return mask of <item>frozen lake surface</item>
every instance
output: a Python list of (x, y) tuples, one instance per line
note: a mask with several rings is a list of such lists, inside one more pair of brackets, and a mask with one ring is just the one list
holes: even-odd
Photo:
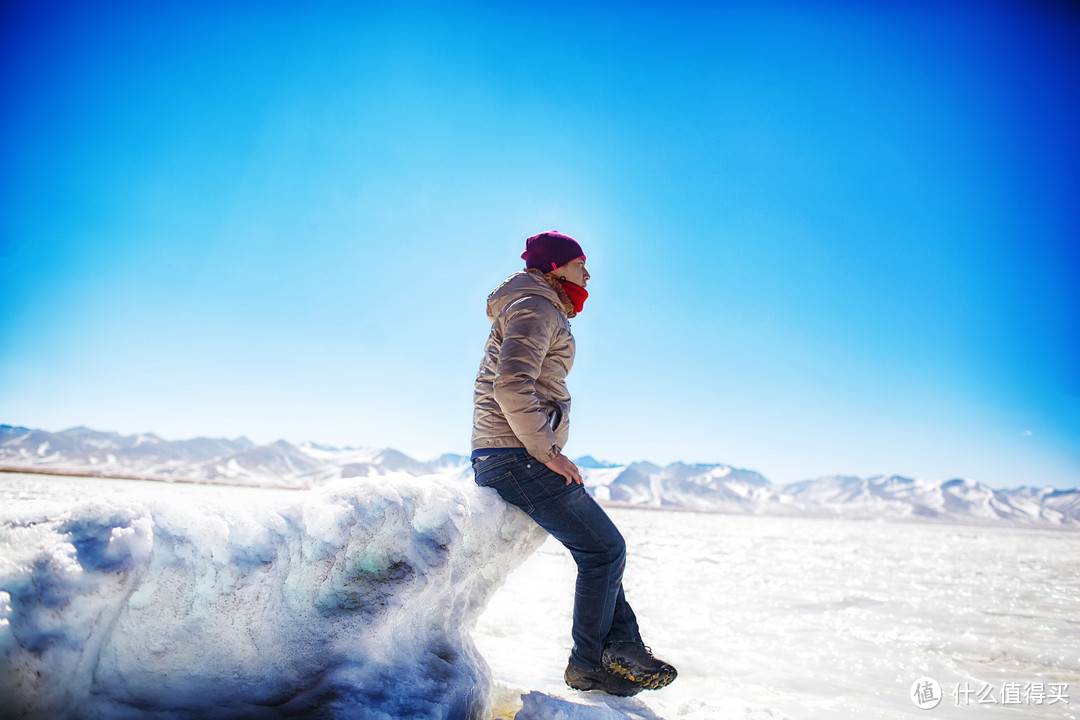
[[(511, 574), (481, 616), (473, 637), (497, 681), (496, 717), (509, 717), (528, 698), (518, 720), (601, 720), (624, 717), (640, 720), (759, 720), (785, 718), (1076, 718), (1080, 697), (1080, 534), (1072, 532), (807, 519), (747, 517), (646, 510), (611, 510), (628, 543), (627, 595), (637, 614), (646, 640), (658, 655), (679, 667), (680, 677), (668, 688), (627, 699), (570, 691), (561, 680), (568, 652), (574, 568), (568, 554), (551, 539)], [(0, 474), (0, 502), (7, 506), (63, 508), (74, 502), (173, 498), (208, 508), (274, 506), (298, 502), (301, 491)], [(909, 695), (915, 681), (929, 677), (940, 685), (941, 703), (931, 711), (918, 709)]]

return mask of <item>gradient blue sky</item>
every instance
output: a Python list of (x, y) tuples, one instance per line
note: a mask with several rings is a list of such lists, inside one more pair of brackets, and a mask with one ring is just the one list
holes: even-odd
[(0, 8), (0, 422), (57, 430), (76, 425), (177, 439), (201, 435), (394, 447), (420, 458), (468, 450), (472, 383), (487, 332), (485, 297), (500, 280), (518, 268), (525, 236), (553, 227), (579, 238), (589, 257), (591, 298), (574, 325), (579, 351), (570, 386), (575, 402), (569, 456), (731, 463), (783, 482), (836, 473), (975, 478), (994, 486), (1075, 485), (1080, 481), (1080, 293), (1077, 289), (1080, 164), (1080, 21), (1065, 4), (1049, 2), (803, 2), (655, 3), (251, 2), (58, 3), (17, 0)]

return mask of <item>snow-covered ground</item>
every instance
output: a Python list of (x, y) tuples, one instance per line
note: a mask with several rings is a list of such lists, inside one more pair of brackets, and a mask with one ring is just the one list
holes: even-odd
[[(1017, 717), (1076, 718), (1080, 691), (1080, 536), (1063, 532), (794, 518), (758, 518), (662, 511), (614, 510), (610, 513), (628, 541), (627, 596), (638, 616), (647, 644), (678, 667), (681, 675), (669, 688), (628, 699), (601, 698), (568, 691), (559, 680), (568, 650), (574, 568), (566, 552), (550, 539), (510, 577), (481, 618), (475, 637), (506, 697), (525, 690), (637, 713), (629, 717), (695, 720), (789, 718), (952, 718)], [(919, 710), (907, 696), (912, 684), (925, 675), (942, 686), (945, 699), (932, 711)], [(1027, 703), (1039, 685), (1069, 684), (1070, 703)], [(1019, 684), (1021, 703), (1001, 704), (1003, 691), (1011, 695)]]
[[(46, 670), (68, 672), (69, 681), (30, 688), (49, 701), (79, 717), (302, 717), (296, 698), (333, 701), (311, 717), (440, 717), (429, 702), (432, 690), (449, 699), (466, 687), (485, 685), (482, 662), (431, 663), (432, 656), (469, 655), (469, 611), (458, 627), (453, 612), (474, 607), (462, 598), (486, 599), (503, 574), (511, 574), (480, 615), (471, 637), (496, 683), (489, 716), (522, 720), (756, 720), (834, 718), (1076, 718), (1080, 692), (1080, 534), (1061, 531), (707, 514), (653, 510), (611, 510), (628, 542), (627, 595), (655, 652), (680, 668), (679, 678), (664, 690), (621, 699), (569, 690), (561, 681), (568, 650), (574, 568), (563, 548), (548, 540), (513, 572), (514, 555), (528, 554), (527, 524), (448, 472), (440, 479), (397, 477), (344, 481), (310, 492), (0, 474), (0, 588), (14, 597), (0, 612), (0, 697), (10, 701), (15, 672), (47, 647)], [(371, 611), (372, 591), (355, 593), (365, 574), (320, 575), (318, 564), (365, 568), (409, 599), (380, 596), (393, 616)], [(939, 683), (943, 699), (934, 710), (919, 710), (908, 695), (914, 683), (925, 676)], [(465, 553), (473, 560), (442, 563), (440, 544)], [(402, 558), (419, 578), (407, 582), (392, 570)], [(0, 699), (0, 717), (16, 717), (11, 706)], [(295, 694), (306, 678), (319, 691)], [(22, 614), (36, 597), (32, 623)]]

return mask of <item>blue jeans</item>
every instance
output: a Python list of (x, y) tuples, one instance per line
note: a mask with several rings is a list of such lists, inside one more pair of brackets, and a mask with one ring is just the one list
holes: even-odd
[(583, 485), (565, 483), (565, 479), (525, 452), (482, 456), (473, 460), (476, 484), (494, 488), (505, 501), (520, 508), (569, 550), (578, 567), (573, 617), (572, 636), (574, 643), (569, 662), (582, 669), (591, 670), (601, 667), (601, 654), (605, 644), (620, 641), (641, 642), (636, 618), (624, 596), (622, 578), (625, 565), (625, 543), (620, 533), (604, 511), (586, 491)]

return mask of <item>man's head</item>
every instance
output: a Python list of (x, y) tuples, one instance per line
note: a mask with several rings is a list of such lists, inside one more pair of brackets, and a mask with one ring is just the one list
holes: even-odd
[(556, 231), (548, 231), (529, 237), (526, 241), (526, 249), (521, 257), (526, 263), (526, 268), (534, 268), (545, 272), (550, 272), (578, 258), (584, 258), (584, 254), (579, 244), (572, 238)]
[(526, 263), (526, 269), (537, 269), (563, 282), (562, 286), (573, 304), (573, 316), (580, 311), (588, 294), (585, 288), (590, 277), (585, 265), (586, 258), (579, 244), (572, 238), (556, 231), (549, 231), (527, 238), (526, 249), (522, 256)]

